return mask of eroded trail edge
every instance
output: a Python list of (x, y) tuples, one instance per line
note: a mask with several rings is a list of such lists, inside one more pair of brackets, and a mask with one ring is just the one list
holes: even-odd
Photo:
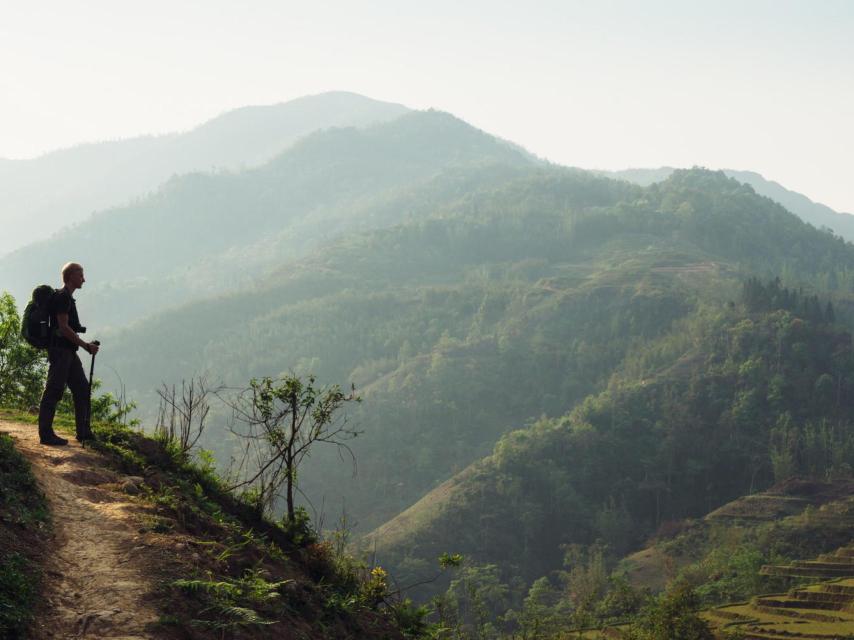
[(50, 506), (55, 534), (44, 559), (45, 583), (42, 606), (38, 607), (31, 637), (37, 640), (44, 638), (84, 638), (133, 639), (158, 637), (151, 630), (159, 616), (153, 604), (156, 578), (148, 543), (139, 531), (144, 508), (132, 502), (124, 490), (142, 479), (121, 475), (107, 468), (104, 458), (99, 454), (83, 448), (72, 439), (66, 447), (43, 446), (39, 442), (36, 426), (0, 420), (0, 432), (6, 432), (15, 439), (17, 448), (28, 460)]

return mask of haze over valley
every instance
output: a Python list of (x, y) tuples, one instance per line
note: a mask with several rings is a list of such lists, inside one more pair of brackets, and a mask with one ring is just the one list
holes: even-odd
[[(649, 7), (665, 37), (638, 49), (629, 6), (613, 15), (612, 51), (567, 21), (564, 39), (576, 39), (576, 55), (535, 15), (514, 30), (503, 7), (488, 15), (504, 35), (499, 47), (480, 26), (462, 56), (456, 25), (429, 66), (401, 40), (375, 53), (388, 64), (404, 50), (413, 75), (434, 68), (437, 98), (413, 90), (410, 75), (397, 76), (401, 94), (340, 89), (210, 111), (238, 103), (209, 87), (207, 111), (193, 104), (151, 133), (68, 145), (0, 162), (0, 485), (12, 497), (15, 446), (45, 493), (48, 507), (0, 498), (0, 521), (44, 532), (52, 509), (61, 535), (64, 518), (92, 524), (102, 518), (57, 511), (51, 490), (71, 504), (131, 504), (105, 567), (124, 558), (159, 586), (128, 617), (161, 637), (410, 638), (460, 640), (841, 638), (854, 633), (854, 209), (824, 135), (813, 158), (802, 151), (804, 121), (795, 119), (816, 94), (801, 88), (841, 77), (850, 44), (823, 13), (834, 57), (816, 44), (802, 52), (815, 78), (787, 58), (793, 79), (791, 101), (768, 102), (762, 86), (783, 82), (759, 53), (743, 62), (758, 88), (740, 85), (747, 73), (718, 40), (728, 24), (731, 42), (744, 44), (746, 24), (761, 24), (755, 39), (777, 52), (779, 36), (819, 43), (799, 5), (783, 9), (779, 34), (745, 7), (744, 22), (697, 9), (705, 18)], [(93, 359), (79, 351), (87, 374), (91, 362), (97, 379), (89, 419), (98, 424), (89, 450), (53, 448), (47, 457), (27, 438), (35, 420), (48, 363), (22, 339), (21, 322), (35, 286), (51, 284), (69, 259), (83, 263), (86, 283), (75, 295), (88, 340), (103, 344)], [(0, 606), (20, 557), (36, 566), (42, 532), (14, 547), (12, 530), (0, 526)], [(348, 57), (318, 50), (306, 68), (346, 66), (356, 78), (376, 43), (368, 37)], [(126, 602), (87, 617), (64, 600), (59, 614), (117, 633)], [(374, 32), (348, 11), (330, 22), (329, 33)], [(818, 133), (838, 121), (831, 99), (810, 115)], [(607, 24), (600, 11), (572, 4), (578, 25)], [(42, 567), (31, 593), (67, 587)], [(690, 66), (709, 57), (704, 42), (719, 43), (722, 67)], [(134, 581), (99, 573), (92, 584), (120, 583), (116, 602)], [(59, 407), (58, 428), (73, 428), (71, 396)], [(495, 68), (507, 69), (503, 101), (492, 95)], [(702, 73), (709, 75), (702, 110), (690, 95)], [(654, 114), (667, 100), (678, 102), (686, 119)], [(233, 46), (244, 75), (257, 84), (259, 71)], [(677, 23), (703, 38), (696, 44), (671, 31)], [(176, 596), (190, 612), (174, 614), (162, 608)], [(777, 135), (787, 108), (793, 123), (787, 138)], [(37, 628), (33, 612), (8, 629)], [(316, 427), (303, 450), (297, 425)], [(838, 8), (840, 25), (850, 24), (850, 8)], [(802, 167), (803, 182), (780, 179)], [(852, 132), (838, 126), (840, 149)]]
[[(791, 392), (817, 385), (824, 375), (832, 388), (849, 389), (838, 346), (827, 346), (838, 365), (808, 361), (791, 371), (763, 359), (764, 323), (797, 322), (810, 322), (801, 343), (826, 340), (844, 339), (823, 328), (825, 306), (833, 302), (835, 321), (847, 322), (854, 283), (854, 247), (804, 220), (847, 219), (754, 174), (699, 169), (626, 172), (613, 177), (552, 165), (441, 111), (410, 111), (389, 119), (387, 105), (346, 95), (358, 108), (352, 117), (379, 121), (361, 128), (324, 127), (293, 142), (258, 167), (174, 176), (152, 194), (96, 213), (91, 219), (0, 259), (9, 287), (23, 301), (32, 278), (51, 281), (52, 257), (86, 249), (89, 286), (80, 299), (106, 345), (102, 366), (114, 371), (149, 422), (155, 413), (157, 388), (199, 375), (234, 387), (253, 377), (291, 372), (358, 389), (364, 401), (350, 417), (363, 434), (351, 444), (359, 473), (331, 450), (318, 449), (300, 476), (306, 504), (333, 513), (345, 508), (355, 527), (385, 566), (405, 576), (446, 550), (501, 567), (506, 579), (532, 580), (561, 568), (563, 546), (604, 540), (613, 554), (632, 551), (663, 522), (699, 516), (741, 495), (770, 486), (777, 479), (766, 447), (729, 449), (739, 437), (765, 444), (784, 414), (796, 430), (822, 420), (847, 420), (848, 401), (841, 396), (830, 406), (804, 407)], [(711, 375), (727, 381), (710, 415), (690, 418), (695, 401), (679, 396)], [(779, 283), (803, 302), (782, 303), (776, 293), (753, 309), (741, 290), (747, 278)], [(226, 462), (237, 447), (220, 416), (201, 443)], [(612, 471), (588, 441), (576, 455), (579, 424), (602, 436)], [(677, 465), (656, 481), (670, 437), (680, 439)], [(331, 94), (310, 99), (323, 113), (334, 112), (343, 95)], [(639, 441), (663, 429), (675, 431), (639, 456)], [(556, 460), (538, 450), (554, 437), (568, 438)], [(608, 508), (621, 520), (620, 531), (595, 529)], [(626, 426), (596, 424), (601, 411), (625, 416)], [(766, 404), (767, 385), (776, 380), (785, 404)], [(755, 396), (754, 418), (740, 417), (741, 403)], [(655, 482), (673, 486), (662, 504)], [(820, 294), (817, 317), (808, 316), (812, 297)], [(759, 367), (753, 377), (738, 381), (745, 366)], [(756, 336), (710, 340), (708, 333)], [(680, 410), (659, 406), (659, 392)], [(801, 218), (761, 192), (783, 199)], [(621, 462), (617, 451), (632, 451), (632, 462)], [(728, 482), (699, 485), (710, 474)], [(471, 541), (460, 533), (477, 520)], [(632, 400), (638, 383), (650, 389)]]

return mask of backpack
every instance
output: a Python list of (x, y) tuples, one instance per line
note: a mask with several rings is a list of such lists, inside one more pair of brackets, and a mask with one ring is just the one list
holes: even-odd
[(22, 316), (21, 329), (21, 335), (31, 346), (41, 349), (45, 349), (50, 345), (51, 339), (50, 314), (49, 308), (51, 300), (55, 293), (55, 289), (49, 285), (40, 285), (33, 290), (31, 301), (27, 305)]

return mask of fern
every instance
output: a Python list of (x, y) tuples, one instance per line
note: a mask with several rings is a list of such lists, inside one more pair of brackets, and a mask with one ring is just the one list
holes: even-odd
[(216, 605), (203, 610), (201, 613), (214, 612), (219, 619), (211, 620), (195, 620), (191, 621), (192, 625), (197, 627), (221, 629), (242, 626), (275, 624), (277, 621), (264, 618), (257, 612), (250, 608), (233, 605)]
[(173, 582), (173, 586), (177, 587), (190, 593), (198, 593), (202, 592), (210, 594), (222, 596), (239, 597), (241, 594), (241, 589), (234, 584), (226, 581), (214, 581), (194, 579), (190, 580), (186, 579), (180, 579)]
[(239, 580), (183, 579), (174, 581), (171, 585), (186, 592), (201, 596), (206, 606), (198, 613), (199, 617), (189, 622), (193, 627), (217, 630), (222, 632), (239, 627), (274, 624), (276, 620), (268, 619), (249, 605), (265, 605), (280, 597), (279, 590), (282, 586), (294, 581), (289, 579), (275, 582), (270, 582), (265, 579), (261, 570), (249, 570)]

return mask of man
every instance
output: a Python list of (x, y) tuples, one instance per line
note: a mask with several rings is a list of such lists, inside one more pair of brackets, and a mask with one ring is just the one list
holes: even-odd
[(52, 298), (49, 306), (51, 333), (51, 343), (48, 349), (49, 370), (39, 412), (39, 434), (41, 443), (48, 445), (66, 445), (68, 441), (55, 433), (52, 426), (57, 405), (61, 399), (66, 386), (71, 390), (74, 404), (77, 440), (81, 442), (94, 438), (88, 423), (89, 404), (88, 383), (77, 350), (81, 347), (92, 355), (98, 353), (98, 345), (82, 340), (77, 333), (84, 331), (80, 323), (73, 294), (76, 290), (80, 289), (85, 281), (83, 268), (79, 263), (69, 262), (62, 269), (63, 288), (57, 291)]

